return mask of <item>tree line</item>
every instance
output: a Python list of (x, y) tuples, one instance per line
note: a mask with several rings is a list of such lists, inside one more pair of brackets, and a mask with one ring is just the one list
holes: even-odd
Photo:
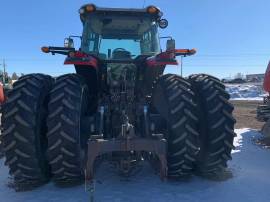
[(20, 79), (18, 78), (24, 75), (23, 73), (19, 74), (18, 74), (15, 72), (13, 72), (10, 76), (6, 71), (4, 75), (4, 72), (0, 70), (0, 81), (3, 83), (10, 83), (15, 80), (16, 80)]

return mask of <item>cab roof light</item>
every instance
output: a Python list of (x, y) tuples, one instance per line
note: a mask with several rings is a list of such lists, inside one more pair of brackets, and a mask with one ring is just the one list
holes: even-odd
[(147, 12), (150, 14), (158, 14), (160, 11), (157, 7), (153, 6), (148, 6), (147, 8)]
[(86, 13), (91, 13), (95, 11), (96, 11), (96, 6), (93, 4), (88, 4), (86, 5), (85, 5), (79, 9), (79, 14), (82, 15)]
[(95, 11), (96, 10), (96, 6), (93, 4), (89, 4), (88, 6), (87, 4), (85, 8), (86, 12), (90, 13)]

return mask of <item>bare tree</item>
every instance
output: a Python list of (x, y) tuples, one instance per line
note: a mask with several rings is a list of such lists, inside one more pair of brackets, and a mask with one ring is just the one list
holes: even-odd
[(11, 79), (14, 80), (18, 80), (19, 76), (18, 78), (18, 75), (14, 72), (12, 75)]

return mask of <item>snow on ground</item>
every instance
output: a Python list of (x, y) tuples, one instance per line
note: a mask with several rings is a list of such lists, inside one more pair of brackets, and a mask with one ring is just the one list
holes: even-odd
[[(224, 181), (212, 181), (193, 176), (189, 181), (183, 182), (161, 182), (158, 176), (155, 175), (149, 166), (144, 166), (141, 172), (136, 175), (129, 178), (129, 180), (125, 180), (117, 175), (114, 170), (107, 165), (101, 167), (97, 174), (97, 179), (101, 182), (96, 184), (95, 201), (102, 202), (106, 201), (113, 202), (179, 202), (198, 202), (202, 201), (215, 202), (256, 202), (270, 202), (270, 150), (264, 149), (254, 144), (252, 138), (261, 136), (258, 132), (247, 129), (240, 129), (235, 132), (239, 135), (235, 139), (235, 143), (236, 149), (232, 152), (233, 160), (229, 163), (229, 167), (234, 177)], [(5, 167), (2, 159), (0, 162), (0, 201), (7, 202), (20, 202), (24, 201), (29, 202), (84, 202), (89, 201), (87, 192), (85, 193), (83, 185), (69, 188), (59, 188), (50, 183), (42, 187), (29, 192), (16, 193), (13, 189), (6, 187), (9, 181), (7, 168)]]
[(262, 84), (226, 84), (226, 89), (229, 93), (231, 96), (231, 100), (263, 100), (264, 95), (265, 97), (265, 92), (263, 91)]

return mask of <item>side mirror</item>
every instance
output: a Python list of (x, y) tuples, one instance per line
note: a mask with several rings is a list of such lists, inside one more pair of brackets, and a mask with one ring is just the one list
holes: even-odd
[(162, 30), (163, 29), (167, 28), (169, 23), (168, 22), (166, 19), (160, 19), (159, 22), (159, 26)]
[(173, 39), (169, 39), (168, 41), (167, 39), (166, 50), (166, 51), (170, 51), (175, 50), (175, 40)]
[(72, 38), (65, 38), (64, 43), (64, 47), (67, 48), (74, 48), (74, 42)]

